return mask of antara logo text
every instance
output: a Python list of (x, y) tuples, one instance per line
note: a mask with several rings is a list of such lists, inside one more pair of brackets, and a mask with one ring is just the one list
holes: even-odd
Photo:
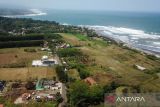
[(145, 98), (143, 97), (136, 97), (138, 96), (134, 97), (130, 97), (126, 96), (128, 97), (124, 96), (123, 97), (111, 95), (110, 96), (106, 96), (106, 98), (105, 98), (108, 103), (112, 104), (122, 102), (146, 102)]
[(116, 100), (116, 102), (146, 102), (144, 97), (117, 97)]

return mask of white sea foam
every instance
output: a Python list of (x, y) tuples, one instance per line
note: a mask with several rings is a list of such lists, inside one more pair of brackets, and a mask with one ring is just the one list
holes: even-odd
[(117, 41), (120, 41), (126, 43), (135, 47), (136, 48), (144, 49), (147, 50), (151, 50), (151, 51), (156, 53), (158, 52), (160, 56), (160, 41), (159, 43), (160, 39), (160, 34), (155, 33), (151, 32), (152, 33), (147, 33), (142, 30), (133, 29), (129, 28), (120, 27), (106, 26), (84, 26), (94, 30), (103, 36), (112, 38), (113, 39)]
[(153, 42), (153, 44), (158, 45), (160, 46), (160, 42)]
[(68, 26), (72, 24), (65, 23), (61, 23), (61, 25)]
[(123, 35), (127, 35), (131, 37), (144, 38), (144, 39), (148, 38), (153, 39), (159, 39), (160, 37), (160, 35), (154, 34), (155, 33), (150, 34), (143, 32), (145, 31), (139, 30), (128, 28), (119, 27), (105, 26), (90, 26), (88, 27), (96, 30), (101, 30), (105, 31), (106, 34), (108, 32), (109, 33)]

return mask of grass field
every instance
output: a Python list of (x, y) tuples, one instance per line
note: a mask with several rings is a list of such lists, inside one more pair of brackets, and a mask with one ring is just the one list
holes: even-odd
[[(37, 47), (35, 47), (29, 48), (31, 47), (26, 47), (24, 48), (12, 48), (0, 49), (0, 65), (4, 65), (8, 64), (6, 65), (17, 63), (15, 64), (24, 63), (29, 64), (31, 67), (31, 63), (33, 59), (40, 59), (42, 56), (43, 55), (47, 53), (43, 52), (38, 50), (41, 48)], [(25, 52), (24, 49), (29, 49), (27, 48), (34, 49), (38, 52)]]
[[(89, 58), (94, 60), (96, 64), (93, 66), (88, 66), (88, 68), (91, 72), (92, 75), (98, 80), (99, 80), (100, 84), (105, 84), (109, 82), (104, 80), (110, 80), (110, 76), (108, 76), (108, 74), (111, 75), (116, 78), (119, 82), (120, 83), (130, 85), (138, 85), (152, 78), (152, 75), (149, 75), (133, 67), (136, 64), (144, 67), (150, 70), (151, 69), (155, 68), (160, 66), (160, 62), (158, 61), (154, 61), (147, 58), (146, 56), (128, 49), (124, 49), (121, 47), (117, 45), (113, 44), (109, 44), (103, 40), (99, 39), (95, 39), (91, 40), (88, 39), (84, 41), (81, 41), (80, 37), (75, 36), (72, 34), (61, 34), (66, 41), (67, 42), (73, 45), (80, 44), (81, 44), (81, 47), (78, 47), (83, 53), (89, 55)], [(154, 84), (152, 81), (146, 82), (148, 83), (143, 84), (143, 87), (151, 88), (154, 90), (160, 90), (160, 87), (157, 85), (155, 84), (158, 84), (160, 79), (159, 78), (155, 80), (154, 79)], [(154, 86), (154, 88), (151, 87)]]
[[(87, 45), (87, 41), (86, 43), (87, 38), (85, 37), (84, 37), (80, 38), (80, 34), (79, 36), (75, 36), (72, 34), (68, 34), (60, 33), (60, 35), (62, 35), (65, 41), (69, 43), (73, 46), (82, 46)], [(85, 42), (83, 39), (85, 38)]]
[(9, 80), (7, 81), (12, 80), (12, 81), (16, 80), (20, 80), (25, 81), (29, 79), (33, 79), (44, 78), (53, 78), (54, 75), (56, 78), (56, 73), (54, 69), (55, 68), (40, 67), (30, 67), (28, 68), (0, 68), (0, 80)]
[[(53, 78), (53, 76), (56, 76), (55, 70), (53, 68), (41, 67), (33, 67), (31, 66), (32, 60), (41, 59), (42, 56), (47, 54), (45, 53), (47, 52), (40, 51), (40, 47), (26, 47), (24, 48), (14, 48), (0, 49), (0, 66), (5, 65), (18, 64), (22, 63), (26, 63), (27, 67), (15, 68), (0, 68), (0, 80), (22, 80), (24, 81), (31, 78), (31, 79), (42, 78)], [(35, 52), (25, 52), (24, 49), (34, 49), (37, 51)]]
[(85, 35), (77, 34), (73, 35), (75, 36), (81, 41), (87, 41), (88, 39), (89, 38)]

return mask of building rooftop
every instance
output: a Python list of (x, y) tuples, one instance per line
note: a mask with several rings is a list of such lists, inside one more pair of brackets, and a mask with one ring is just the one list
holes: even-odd
[(96, 84), (96, 81), (91, 77), (87, 77), (84, 81), (90, 85), (92, 85)]

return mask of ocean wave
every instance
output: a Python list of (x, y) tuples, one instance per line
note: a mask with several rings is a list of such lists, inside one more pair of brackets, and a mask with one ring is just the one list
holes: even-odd
[(158, 45), (160, 46), (160, 42), (153, 42), (153, 44)]
[(142, 30), (138, 30), (129, 28), (120, 27), (106, 26), (89, 26), (89, 28), (91, 28), (95, 30), (98, 30), (105, 31), (105, 33), (110, 33), (114, 35), (116, 34), (121, 35), (127, 35), (131, 37), (134, 37), (146, 39), (148, 38), (151, 39), (160, 39), (160, 35), (159, 35), (156, 33), (151, 33), (153, 34), (146, 33)]
[(157, 54), (158, 52), (160, 56), (160, 34), (151, 32), (152, 33), (146, 33), (145, 31), (141, 30), (134, 29), (130, 28), (119, 27), (109, 26), (92, 26), (88, 25), (83, 27), (87, 27), (87, 28), (95, 30), (96, 32), (103, 36), (108, 37), (117, 41), (123, 42), (127, 44), (135, 47), (136, 48), (149, 50), (156, 53)]
[(67, 26), (72, 24), (64, 23), (59, 23), (62, 25)]

